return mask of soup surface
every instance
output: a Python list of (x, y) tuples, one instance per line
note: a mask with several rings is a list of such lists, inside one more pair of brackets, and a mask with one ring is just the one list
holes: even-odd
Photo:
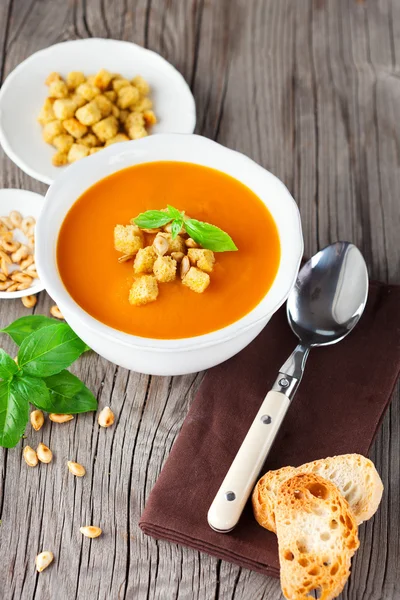
[[(237, 180), (219, 171), (190, 163), (162, 161), (134, 166), (117, 172), (103, 179), (84, 192), (71, 208), (63, 223), (59, 234), (57, 252), (58, 268), (65, 287), (76, 302), (92, 316), (110, 327), (138, 336), (163, 339), (177, 339), (205, 334), (233, 323), (251, 311), (263, 298), (274, 280), (280, 262), (280, 246), (277, 228), (267, 208), (251, 190)], [(133, 280), (133, 260), (120, 264), (113, 243), (113, 231), (116, 224), (128, 224), (130, 219), (147, 210), (165, 208), (169, 203), (193, 218), (211, 223), (226, 231), (234, 240), (239, 251), (215, 253), (215, 263), (210, 285), (204, 293), (198, 294), (182, 285), (179, 274), (175, 282), (159, 284), (159, 295), (156, 301), (140, 307), (129, 305), (128, 296)]]

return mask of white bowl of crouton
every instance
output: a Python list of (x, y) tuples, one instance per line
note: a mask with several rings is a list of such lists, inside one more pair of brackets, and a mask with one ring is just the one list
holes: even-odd
[(91, 38), (60, 43), (35, 53), (21, 63), (9, 74), (0, 90), (0, 143), (11, 160), (32, 177), (50, 185), (69, 164), (96, 152), (113, 143), (139, 138), (156, 133), (193, 133), (196, 124), (195, 103), (189, 87), (180, 73), (158, 54), (130, 42), (106, 39)]
[[(260, 333), (276, 310), (284, 303), (295, 282), (303, 251), (303, 242), (300, 217), (297, 205), (287, 189), (280, 180), (247, 157), (208, 139), (195, 135), (163, 134), (151, 136), (138, 140), (112, 145), (104, 150), (75, 163), (54, 182), (47, 192), (43, 214), (38, 223), (37, 265), (41, 280), (71, 326), (82, 339), (94, 350), (107, 359), (125, 368), (144, 373), (158, 375), (176, 375), (204, 370), (228, 359), (245, 347)], [(243, 317), (229, 325), (206, 334), (177, 339), (158, 339), (129, 334), (104, 324), (86, 312), (72, 297), (63, 283), (57, 261), (57, 247), (60, 230), (67, 214), (78, 198), (87, 190), (104, 178), (128, 167), (158, 161), (179, 161), (213, 168), (236, 179), (252, 190), (267, 207), (276, 225), (280, 243), (280, 262), (271, 287), (259, 303)], [(118, 202), (117, 196), (113, 201)]]

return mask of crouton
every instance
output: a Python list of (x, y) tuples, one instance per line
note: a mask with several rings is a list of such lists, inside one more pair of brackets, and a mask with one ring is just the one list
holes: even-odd
[(135, 225), (129, 225), (125, 226), (121, 225), (116, 225), (114, 229), (114, 248), (125, 255), (133, 255), (137, 253), (139, 249), (143, 248), (144, 242), (143, 232)]
[(147, 132), (144, 127), (145, 124), (143, 114), (136, 112), (131, 112), (128, 116), (124, 124), (125, 129), (128, 135), (132, 139), (138, 139), (147, 136)]
[(148, 133), (144, 127), (132, 126), (127, 129), (127, 133), (130, 139), (134, 140), (142, 138), (148, 136)]
[(134, 77), (132, 81), (132, 85), (136, 87), (142, 96), (147, 96), (150, 92), (150, 87), (148, 83), (142, 76), (138, 75), (138, 76)]
[(94, 100), (100, 109), (102, 118), (109, 116), (112, 112), (113, 106), (112, 102), (103, 94), (99, 94)]
[(129, 303), (136, 306), (140, 306), (156, 300), (158, 296), (158, 286), (156, 278), (152, 275), (142, 275), (134, 281), (131, 287), (129, 294)]
[(37, 119), (40, 124), (44, 125), (49, 122), (53, 121), (56, 118), (54, 113), (53, 106), (53, 102), (48, 98), (47, 97), (42, 107)]
[(177, 262), (169, 256), (158, 256), (154, 263), (153, 267), (153, 271), (156, 278), (159, 282), (170, 282), (176, 279), (176, 274)]
[(122, 88), (126, 86), (130, 86), (130, 82), (128, 80), (121, 77), (113, 79), (112, 84), (113, 90), (117, 92)]
[(87, 78), (86, 82), (90, 85), (93, 86), (95, 85), (95, 75), (89, 75)]
[(75, 104), (72, 99), (66, 98), (58, 99), (54, 101), (53, 108), (56, 119), (63, 120), (73, 117), (77, 108)]
[(191, 266), (195, 266), (197, 265), (197, 261), (202, 257), (202, 249), (198, 248), (189, 248), (188, 251), (188, 255), (190, 262)]
[(90, 152), (89, 153), (90, 155), (94, 154), (103, 149), (103, 147), (92, 147), (94, 148), (90, 148)]
[(213, 270), (214, 265), (215, 261), (214, 253), (210, 250), (205, 250), (203, 255), (197, 262), (197, 267), (203, 271), (207, 273), (211, 273)]
[(134, 86), (129, 85), (121, 88), (118, 92), (118, 97), (117, 104), (120, 109), (125, 109), (135, 104), (139, 100), (140, 96), (139, 91)]
[(100, 89), (96, 86), (90, 84), (87, 79), (87, 81), (79, 85), (76, 89), (76, 93), (77, 93), (88, 101), (90, 101), (94, 99), (99, 93), (100, 95)]
[(211, 273), (215, 262), (215, 258), (214, 253), (210, 250), (206, 249), (194, 248), (189, 248), (188, 253), (189, 259), (192, 265), (196, 266), (204, 272)]
[(64, 128), (69, 134), (78, 139), (84, 136), (87, 132), (87, 127), (81, 123), (74, 117), (64, 120), (63, 123)]
[(100, 70), (94, 77), (94, 85), (98, 87), (100, 90), (104, 90), (108, 87), (112, 80), (113, 76), (110, 72), (105, 69), (100, 69)]
[(124, 124), (126, 128), (129, 128), (134, 126), (139, 127), (144, 127), (145, 123), (144, 118), (142, 113), (136, 112), (131, 112), (127, 117), (125, 122)]
[(84, 145), (90, 148), (99, 146), (100, 145), (100, 141), (98, 140), (97, 136), (92, 133), (89, 132), (79, 140), (79, 143)]
[(210, 283), (210, 276), (206, 273), (195, 267), (191, 267), (188, 272), (185, 276), (182, 281), (183, 284), (193, 291), (197, 293), (202, 293), (206, 290)]
[(153, 125), (157, 123), (157, 119), (155, 114), (154, 111), (150, 110), (147, 110), (143, 112), (143, 114), (144, 120), (147, 126), (149, 126)]
[(75, 103), (77, 109), (87, 104), (87, 100), (78, 94), (76, 93), (71, 96), (72, 101)]
[(65, 82), (61, 80), (57, 80), (50, 83), (48, 93), (50, 98), (67, 98), (68, 96), (68, 90), (67, 86)]
[(153, 106), (151, 99), (147, 97), (143, 97), (134, 105), (133, 109), (137, 112), (143, 112), (151, 110)]
[(74, 142), (74, 138), (70, 135), (66, 133), (62, 133), (54, 138), (52, 142), (52, 143), (60, 152), (64, 152), (67, 153), (71, 147)]
[(109, 90), (111, 91), (106, 91), (104, 92), (104, 96), (106, 96), (111, 102), (115, 102), (117, 98), (117, 93), (113, 90)]
[(128, 110), (120, 110), (119, 113), (119, 119), (122, 124), (126, 124), (125, 123), (129, 115), (130, 114)]
[(93, 125), (92, 130), (102, 142), (106, 142), (109, 139), (113, 138), (118, 132), (118, 121), (114, 116), (110, 116), (104, 119)]
[(184, 239), (179, 235), (177, 235), (175, 239), (172, 239), (172, 235), (169, 233), (162, 234), (168, 239), (169, 246), (168, 254), (170, 254), (173, 252), (181, 252), (185, 253), (186, 251), (186, 247)]
[(112, 105), (112, 115), (116, 118), (118, 119), (120, 115), (120, 110), (116, 105)]
[(67, 152), (59, 151), (57, 151), (52, 157), (52, 164), (57, 167), (62, 166), (68, 164), (68, 159)]
[(76, 117), (83, 125), (91, 126), (100, 121), (102, 117), (101, 112), (99, 107), (95, 101), (90, 101), (89, 103), (83, 106), (76, 111)]
[(51, 144), (54, 138), (62, 133), (65, 133), (63, 125), (60, 120), (53, 120), (53, 121), (46, 123), (43, 128), (42, 135), (44, 141)]
[(68, 163), (72, 163), (85, 157), (89, 155), (89, 149), (88, 147), (78, 143), (74, 143), (71, 147), (68, 153)]
[(72, 91), (74, 90), (80, 85), (85, 82), (85, 76), (82, 72), (76, 71), (72, 71), (67, 74), (66, 80), (68, 89)]
[(153, 267), (158, 255), (157, 254), (152, 246), (148, 246), (142, 249), (139, 249), (134, 261), (133, 267), (135, 274), (148, 273), (153, 273)]
[(105, 147), (109, 147), (108, 146), (113, 144), (122, 142), (129, 141), (129, 137), (123, 133), (117, 133), (114, 137), (110, 138), (105, 144)]
[(53, 82), (62, 81), (62, 79), (61, 75), (57, 72), (53, 72), (49, 74), (45, 81), (45, 84), (49, 86), (50, 86)]

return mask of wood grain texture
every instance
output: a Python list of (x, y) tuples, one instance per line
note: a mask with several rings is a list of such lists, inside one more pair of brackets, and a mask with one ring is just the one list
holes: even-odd
[[(37, 50), (62, 40), (96, 36), (131, 40), (159, 52), (180, 70), (191, 86), (197, 102), (198, 132), (250, 156), (285, 181), (301, 209), (307, 255), (336, 239), (352, 239), (366, 256), (371, 277), (400, 284), (400, 141), (400, 2), (393, 0), (129, 0), (2, 0), (0, 7), (0, 78), (6, 76), (19, 62)], [(100, 406), (110, 404), (118, 417), (115, 427), (99, 431), (93, 415), (83, 415), (64, 425), (47, 423), (41, 432), (26, 431), (31, 446), (42, 440), (54, 450), (53, 463), (29, 470), (22, 460), (21, 448), (0, 451), (0, 565), (0, 597), (5, 600), (199, 599), (276, 600), (282, 597), (278, 582), (193, 551), (145, 537), (137, 526), (139, 515), (163, 465), (203, 375), (159, 379), (125, 371), (92, 354), (81, 359), (74, 370), (98, 396)], [(361, 547), (353, 562), (353, 573), (342, 600), (396, 600), (400, 598), (400, 419), (398, 388), (371, 453), (386, 486), (381, 508), (375, 518), (360, 528)], [(43, 193), (47, 188), (24, 174), (0, 151), (1, 187), (19, 187)], [(3, 301), (0, 306), (0, 326), (30, 312), (19, 301)], [(34, 556), (45, 548), (55, 552), (55, 564), (40, 576), (34, 572)], [(104, 538), (92, 541), (81, 537), (79, 526), (90, 523), (101, 525)], [(77, 460), (87, 467), (87, 476), (81, 480), (69, 475), (65, 461)], [(47, 314), (52, 301), (42, 292), (35, 312)], [(12, 351), (12, 344), (3, 339), (4, 349)]]

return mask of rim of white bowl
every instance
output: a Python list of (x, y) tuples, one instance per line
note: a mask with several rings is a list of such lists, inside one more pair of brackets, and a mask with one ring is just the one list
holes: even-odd
[[(38, 223), (38, 245), (36, 251), (36, 260), (39, 274), (48, 292), (65, 313), (72, 312), (84, 327), (105, 338), (122, 344), (129, 348), (165, 352), (181, 350), (195, 350), (228, 341), (247, 331), (275, 313), (286, 300), (295, 282), (303, 254), (303, 240), (300, 215), (297, 204), (284, 184), (274, 175), (243, 154), (225, 147), (207, 138), (193, 134), (157, 134), (139, 140), (115, 144), (98, 153), (72, 164), (52, 185), (46, 194), (44, 209)], [(86, 165), (85, 173), (89, 173), (89, 167), (97, 167), (96, 172), (101, 171), (100, 165), (108, 162), (112, 165), (120, 164), (124, 156), (133, 154), (137, 157), (143, 157), (147, 146), (160, 143), (169, 148), (179, 145), (190, 147), (191, 144), (202, 146), (214, 153), (224, 153), (229, 155), (231, 164), (240, 161), (247, 169), (251, 169), (270, 181), (282, 195), (281, 199), (285, 204), (285, 224), (291, 230), (290, 239), (294, 248), (290, 251), (282, 246), (282, 232), (274, 217), (281, 243), (281, 258), (277, 273), (271, 287), (256, 307), (237, 321), (220, 329), (198, 336), (174, 339), (150, 338), (132, 335), (113, 328), (94, 318), (81, 307), (71, 296), (64, 285), (58, 271), (56, 255), (56, 247), (59, 231), (59, 226), (53, 237), (52, 244), (48, 242), (44, 215), (50, 207), (57, 207), (57, 194), (65, 191), (68, 186), (68, 181), (77, 176)], [(92, 182), (73, 198), (66, 209), (62, 211), (62, 223), (68, 211), (81, 194), (96, 182)], [(186, 153), (180, 158), (171, 160), (198, 164), (204, 163), (185, 159)], [(142, 160), (130, 165), (167, 160), (154, 158), (149, 160)], [(255, 316), (265, 304), (260, 315)], [(216, 166), (211, 168), (224, 172)], [(124, 164), (121, 169), (130, 167)], [(277, 290), (279, 284), (282, 290)], [(271, 208), (267, 206), (272, 214)]]
[[(32, 191), (15, 188), (0, 188), (0, 208), (1, 206), (1, 195), (15, 196), (16, 200), (15, 201), (14, 210), (22, 210), (18, 204), (18, 197), (24, 196), (25, 197), (29, 197), (32, 201), (32, 203), (39, 203), (41, 206), (39, 210), (40, 211), (34, 210), (35, 218), (38, 219), (40, 213), (43, 208), (45, 199), (43, 195)], [(33, 284), (30, 288), (23, 290), (12, 292), (0, 291), (0, 300), (10, 300), (20, 298), (39, 293), (44, 290), (44, 285), (40, 279), (35, 279)]]
[[(1, 101), (3, 96), (7, 93), (13, 82), (20, 72), (33, 61), (50, 53), (56, 47), (74, 44), (108, 43), (133, 46), (139, 52), (150, 54), (162, 63), (164, 67), (174, 72), (185, 88), (191, 105), (187, 114), (192, 118), (192, 122), (186, 133), (191, 134), (195, 130), (196, 122), (196, 109), (194, 97), (188, 84), (182, 74), (168, 61), (155, 51), (145, 48), (133, 42), (108, 38), (101, 38), (95, 37), (75, 40), (69, 40), (51, 45), (32, 54), (16, 66), (8, 75), (0, 88), (0, 113), (1, 111)], [(0, 144), (7, 155), (19, 168), (34, 179), (42, 182), (50, 186), (55, 180), (50, 177), (31, 168), (13, 149), (12, 144), (2, 126), (2, 122), (0, 118)]]

